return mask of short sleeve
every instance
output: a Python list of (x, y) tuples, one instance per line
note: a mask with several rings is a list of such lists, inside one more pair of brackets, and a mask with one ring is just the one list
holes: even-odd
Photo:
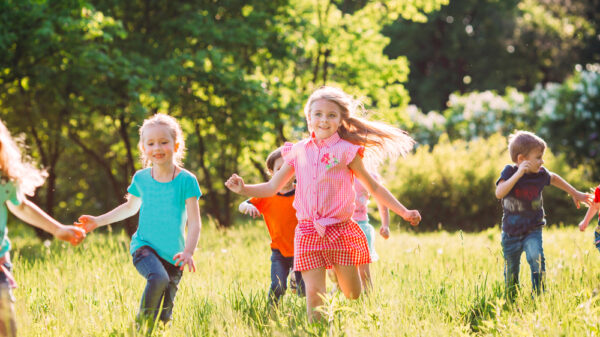
[(350, 164), (358, 154), (362, 159), (364, 156), (364, 150), (365, 150), (364, 146), (357, 145), (351, 144), (345, 155), (345, 161), (344, 163), (346, 166)]
[(497, 180), (495, 184), (498, 185), (499, 182), (503, 180), (505, 181), (512, 177), (516, 171), (516, 167), (515, 167), (511, 165), (506, 165), (504, 169), (502, 171), (499, 178)]
[(137, 172), (135, 173), (133, 177), (130, 185), (127, 190), (128, 193), (136, 197), (141, 197), (141, 195), (138, 184), (139, 177)]
[(190, 175), (187, 182), (186, 181), (185, 194), (184, 196), (186, 200), (192, 197), (196, 197), (196, 200), (200, 198), (202, 194), (197, 179), (194, 175)]
[(549, 171), (542, 167), (544, 174), (544, 182), (545, 186), (550, 185), (551, 183), (551, 175)]
[(286, 142), (281, 148), (281, 153), (283, 158), (285, 162), (286, 163), (295, 168), (297, 156), (295, 155), (296, 151), (293, 151), (294, 144), (290, 142)]
[(595, 196), (594, 201), (595, 203), (599, 203), (600, 201), (600, 186), (598, 186), (597, 188), (596, 186), (595, 192)]
[(252, 198), (246, 201), (248, 202), (255, 206), (259, 211), (262, 215), (263, 209), (262, 211), (263, 207), (265, 198)]
[(10, 191), (8, 196), (8, 200), (14, 205), (17, 206), (21, 204), (23, 197), (21, 193), (19, 193), (18, 189), (12, 182), (8, 184), (10, 185)]

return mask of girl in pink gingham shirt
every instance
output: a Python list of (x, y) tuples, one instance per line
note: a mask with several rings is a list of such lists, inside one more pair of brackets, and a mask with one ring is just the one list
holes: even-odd
[(311, 137), (292, 145), (287, 142), (282, 151), (285, 163), (269, 182), (255, 185), (245, 185), (242, 178), (234, 173), (226, 183), (227, 187), (237, 193), (253, 197), (267, 197), (275, 194), (295, 173), (297, 178), (295, 206), (299, 222), (296, 228), (294, 247), (294, 269), (301, 272), (305, 281), (308, 317), (311, 321), (321, 317), (314, 309), (322, 304), (321, 295), (326, 293), (326, 268), (332, 267), (336, 274), (341, 290), (347, 298), (357, 299), (361, 292), (361, 283), (356, 266), (371, 262), (365, 235), (351, 218), (355, 208), (354, 177), (356, 176), (377, 200), (415, 226), (422, 220), (418, 211), (406, 209), (388, 190), (377, 182), (365, 169), (362, 159), (365, 146), (371, 153), (373, 158), (381, 160), (385, 155), (407, 154), (415, 143), (404, 131), (386, 124), (370, 121), (355, 116), (357, 110), (362, 109), (362, 105), (340, 89), (331, 87), (321, 87), (309, 97), (304, 109)]

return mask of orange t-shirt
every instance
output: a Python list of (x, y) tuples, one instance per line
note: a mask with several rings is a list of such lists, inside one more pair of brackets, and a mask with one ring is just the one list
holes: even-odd
[(248, 201), (255, 206), (263, 216), (272, 240), (270, 248), (279, 250), (284, 257), (292, 257), (294, 254), (294, 243), (295, 229), (298, 223), (296, 216), (296, 211), (293, 206), (295, 189), (283, 195), (278, 193), (274, 196), (266, 198), (252, 198)]

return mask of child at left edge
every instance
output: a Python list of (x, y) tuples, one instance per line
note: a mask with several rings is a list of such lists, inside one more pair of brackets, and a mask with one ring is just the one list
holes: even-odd
[[(199, 239), (201, 223), (198, 201), (201, 193), (196, 177), (179, 165), (184, 155), (185, 145), (182, 129), (176, 119), (165, 114), (157, 114), (145, 120), (139, 131), (140, 138), (138, 145), (145, 168), (136, 172), (128, 189), (129, 194), (126, 202), (112, 210), (100, 216), (83, 215), (78, 219), (87, 232), (99, 227), (129, 218), (139, 212), (138, 228), (132, 237), (130, 247), (133, 263), (137, 270), (147, 281), (139, 309), (138, 320), (141, 324), (149, 323), (151, 328), (157, 317), (165, 324), (171, 319), (174, 300), (184, 268), (187, 264), (188, 271), (196, 271), (193, 255)], [(184, 238), (186, 222), (188, 229), (187, 238)]]
[[(594, 195), (594, 199), (589, 208), (583, 220), (579, 224), (579, 228), (583, 233), (589, 224), (589, 223), (594, 216), (599, 214), (600, 210), (600, 184), (595, 189)], [(598, 224), (595, 230), (594, 244), (597, 249), (600, 250), (600, 216), (598, 219)]]
[(74, 245), (78, 244), (85, 238), (85, 232), (81, 229), (74, 226), (67, 226), (60, 223), (25, 197), (34, 195), (35, 189), (43, 184), (46, 176), (44, 171), (36, 168), (27, 157), (22, 155), (19, 144), (11, 135), (4, 124), (0, 119), (0, 336), (17, 336), (16, 321), (13, 304), (15, 300), (11, 289), (16, 287), (16, 283), (11, 272), (12, 266), (10, 259), (10, 251), (11, 245), (8, 237), (7, 218), (9, 211), (20, 219), (29, 224), (47, 231), (60, 240), (67, 241)]

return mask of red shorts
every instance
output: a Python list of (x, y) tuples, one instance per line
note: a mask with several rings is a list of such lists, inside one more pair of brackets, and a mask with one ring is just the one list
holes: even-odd
[(294, 271), (304, 271), (323, 267), (330, 268), (335, 264), (340, 265), (357, 265), (366, 264), (371, 262), (366, 238), (364, 233), (356, 223), (352, 221), (330, 225), (326, 227), (325, 235), (322, 238), (315, 229), (312, 221), (300, 220), (296, 228), (294, 243)]

